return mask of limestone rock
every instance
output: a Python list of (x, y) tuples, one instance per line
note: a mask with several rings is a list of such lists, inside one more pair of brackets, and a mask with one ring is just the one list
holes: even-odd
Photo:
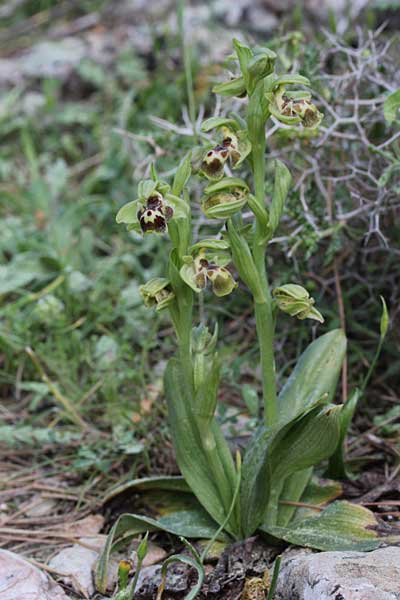
[(61, 587), (54, 582), (47, 574), (19, 556), (11, 552), (4, 550), (0, 550), (0, 600), (69, 600)]
[(279, 575), (275, 599), (280, 600), (400, 600), (400, 547), (387, 547), (367, 553), (361, 552), (331, 552), (311, 553), (303, 551), (292, 551), (283, 558)]

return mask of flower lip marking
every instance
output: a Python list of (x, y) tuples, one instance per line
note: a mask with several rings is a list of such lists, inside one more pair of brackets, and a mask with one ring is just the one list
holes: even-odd
[(145, 206), (140, 209), (137, 214), (138, 220), (143, 233), (151, 232), (164, 233), (167, 227), (167, 223), (173, 216), (173, 211), (172, 207), (165, 205), (163, 197), (160, 193), (156, 192), (147, 198)]

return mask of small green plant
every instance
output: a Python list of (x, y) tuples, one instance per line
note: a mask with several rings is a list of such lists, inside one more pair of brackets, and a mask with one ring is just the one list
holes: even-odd
[[(288, 168), (278, 160), (269, 170), (275, 172), (272, 198), (266, 203), (265, 127), (270, 117), (292, 127), (317, 128), (323, 116), (312, 102), (308, 78), (295, 74), (278, 74), (275, 70), (276, 53), (264, 47), (251, 48), (234, 40), (236, 55), (232, 61), (239, 71), (237, 76), (215, 87), (215, 92), (228, 97), (236, 96), (248, 98), (245, 119), (235, 114), (207, 119), (202, 126), (202, 133), (216, 132), (214, 140), (204, 135), (204, 144), (185, 156), (177, 169), (172, 185), (160, 180), (154, 167), (150, 179), (139, 183), (139, 198), (123, 206), (118, 213), (117, 222), (126, 224), (129, 229), (146, 234), (167, 234), (171, 245), (168, 272), (164, 278), (153, 279), (140, 288), (145, 304), (157, 310), (168, 310), (176, 333), (178, 352), (168, 363), (165, 374), (165, 392), (168, 405), (169, 421), (177, 459), (183, 478), (162, 478), (131, 482), (130, 487), (158, 487), (193, 494), (197, 500), (197, 508), (164, 516), (157, 520), (136, 515), (122, 515), (110, 533), (97, 573), (97, 587), (104, 592), (108, 556), (115, 544), (140, 532), (160, 529), (190, 538), (244, 539), (259, 530), (271, 536), (322, 549), (369, 549), (379, 545), (378, 535), (371, 527), (375, 521), (372, 513), (361, 507), (339, 501), (305, 519), (295, 511), (305, 494), (312, 504), (312, 489), (316, 490), (314, 504), (321, 504), (337, 496), (311, 482), (315, 466), (335, 455), (339, 458), (349, 420), (342, 407), (332, 403), (346, 348), (345, 334), (340, 330), (331, 331), (313, 341), (305, 351), (282, 389), (277, 393), (274, 357), (275, 323), (280, 311), (299, 319), (324, 320), (308, 292), (299, 285), (289, 282), (274, 289), (269, 282), (266, 267), (267, 246), (279, 225), (292, 180)], [(220, 373), (216, 328), (212, 334), (204, 324), (194, 326), (195, 297), (209, 287), (218, 298), (233, 293), (238, 284), (229, 268), (231, 263), (251, 294), (258, 336), (262, 377), (264, 419), (246, 448), (243, 459), (235, 461), (215, 416)], [(217, 225), (215, 236), (192, 240), (190, 182), (192, 174), (208, 180), (201, 202), (202, 212)], [(230, 169), (237, 169), (247, 160), (252, 173), (252, 182), (232, 175)], [(251, 220), (244, 219), (244, 208), (251, 213)]]

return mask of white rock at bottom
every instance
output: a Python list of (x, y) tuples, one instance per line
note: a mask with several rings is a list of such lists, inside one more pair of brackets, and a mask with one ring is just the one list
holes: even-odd
[(54, 582), (48, 575), (27, 561), (13, 553), (5, 550), (0, 550), (0, 600), (69, 600), (61, 587)]
[(312, 553), (301, 551), (290, 551), (282, 561), (275, 598), (277, 600), (400, 600), (400, 547), (388, 547), (369, 552), (330, 552)]

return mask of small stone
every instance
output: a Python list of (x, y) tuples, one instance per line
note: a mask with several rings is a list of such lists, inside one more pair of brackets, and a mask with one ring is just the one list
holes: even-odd
[(400, 600), (400, 547), (388, 547), (369, 552), (333, 552), (307, 553), (303, 551), (292, 551), (288, 554), (284, 554), (278, 578), (278, 583), (275, 595), (275, 600)]

